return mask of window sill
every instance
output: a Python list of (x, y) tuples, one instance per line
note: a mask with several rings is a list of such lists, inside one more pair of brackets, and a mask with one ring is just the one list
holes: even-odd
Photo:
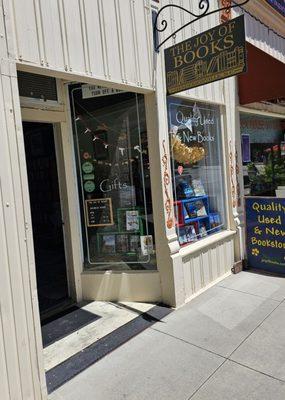
[(184, 247), (179, 250), (179, 254), (183, 257), (187, 256), (194, 253), (202, 251), (212, 246), (217, 244), (217, 242), (225, 241), (226, 240), (235, 236), (236, 235), (236, 231), (227, 230), (222, 232), (218, 233), (194, 243), (190, 243), (190, 244)]

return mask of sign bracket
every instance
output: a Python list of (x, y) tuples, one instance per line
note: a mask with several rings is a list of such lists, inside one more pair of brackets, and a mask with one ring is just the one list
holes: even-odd
[[(201, 10), (201, 13), (196, 13), (192, 12), (181, 6), (174, 4), (169, 4), (162, 7), (158, 12), (155, 17), (153, 26), (154, 34), (154, 38), (156, 38), (154, 45), (156, 53), (158, 52), (160, 47), (165, 43), (171, 38), (175, 38), (176, 34), (183, 29), (198, 20), (204, 17), (218, 12), (227, 11), (233, 8), (243, 6), (251, 0), (245, 0), (239, 3), (235, 3), (235, 4), (209, 11), (210, 5), (209, 0), (199, 0), (199, 10)], [(159, 22), (159, 18), (163, 11), (170, 7), (179, 9), (179, 10), (183, 11), (189, 15), (194, 18), (187, 22), (182, 26), (177, 29), (169, 35), (162, 41), (159, 43), (157, 39), (157, 35), (159, 32), (163, 32), (167, 29), (168, 25), (168, 21), (164, 18)]]

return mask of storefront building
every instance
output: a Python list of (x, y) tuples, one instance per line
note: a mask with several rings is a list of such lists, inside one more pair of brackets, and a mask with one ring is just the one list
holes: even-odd
[[(275, 91), (247, 98), (246, 82), (240, 82), (234, 77), (212, 83), (171, 96), (166, 96), (163, 51), (156, 53), (153, 48), (152, 12), (169, 2), (144, 0), (92, 1), (4, 1), (1, 16), (1, 125), (1, 266), (0, 277), (1, 287), (0, 350), (1, 392), (5, 399), (46, 399), (46, 387), (43, 364), (40, 318), (71, 303), (87, 300), (162, 302), (173, 307), (179, 307), (239, 267), (246, 257), (243, 196), (261, 193), (276, 194), (279, 186), (284, 186), (284, 107), (279, 103), (285, 94), (279, 81)], [(246, 12), (236, 8), (232, 16), (244, 12), (246, 20), (246, 37), (251, 46), (268, 56), (277, 69), (284, 70), (285, 54), (283, 17), (268, 4), (256, 11), (257, 2), (253, 0)], [(188, 26), (167, 43), (166, 47), (220, 24), (220, 15), (215, 13)], [(165, 15), (171, 22), (172, 27), (182, 25), (185, 17), (182, 13), (167, 9)], [(198, 11), (198, 4), (184, 0), (183, 6)], [(217, 0), (210, 7), (218, 7)], [(244, 103), (238, 101), (244, 94)]]

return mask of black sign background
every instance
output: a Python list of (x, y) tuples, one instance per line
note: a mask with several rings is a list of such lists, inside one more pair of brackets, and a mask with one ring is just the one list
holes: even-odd
[(169, 48), (165, 49), (165, 60), (166, 80), (167, 94), (169, 95), (235, 75), (246, 71), (246, 53), (244, 23), (244, 16), (242, 15), (236, 18), (177, 44)]

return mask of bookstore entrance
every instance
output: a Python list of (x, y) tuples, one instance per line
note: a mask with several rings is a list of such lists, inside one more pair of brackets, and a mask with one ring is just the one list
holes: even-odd
[(23, 127), (27, 170), (30, 200), (35, 258), (38, 297), (40, 313), (42, 318), (57, 310), (67, 303), (69, 298), (66, 263), (63, 228), (57, 162), (53, 123), (23, 122)]

